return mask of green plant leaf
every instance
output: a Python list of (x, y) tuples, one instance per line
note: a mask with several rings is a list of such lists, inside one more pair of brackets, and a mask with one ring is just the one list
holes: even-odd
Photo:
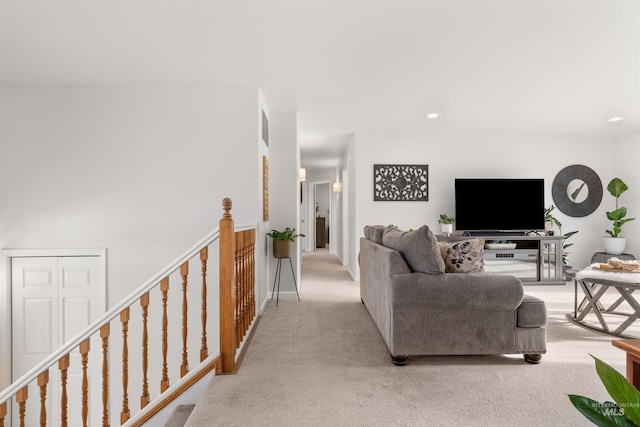
[(632, 221), (636, 219), (635, 216), (634, 218), (630, 218), (624, 219), (620, 221), (619, 220), (619, 224), (620, 226), (630, 221)]
[(560, 221), (551, 214), (551, 213), (555, 208), (554, 204), (544, 210), (545, 216), (545, 222), (550, 221), (554, 223), (560, 230), (562, 226), (562, 225)]
[(571, 402), (577, 410), (593, 423), (601, 427), (621, 427), (619, 426), (630, 427), (637, 426), (625, 416), (618, 415), (614, 415), (610, 412), (608, 413), (604, 412), (612, 409), (594, 400), (581, 396), (569, 394), (571, 395), (568, 395)]
[(575, 202), (575, 201), (579, 194), (586, 184), (584, 181), (571, 195), (571, 199)]
[(619, 198), (621, 194), (628, 190), (628, 186), (620, 179), (616, 177), (617, 178), (614, 178), (608, 183), (607, 188), (610, 194), (616, 198)]
[(446, 214), (440, 214), (440, 219), (437, 221), (441, 224), (453, 224), (456, 218), (450, 217)]
[(626, 378), (606, 363), (593, 356), (595, 360), (596, 366), (596, 370), (604, 385), (611, 397), (624, 409), (625, 415), (635, 422), (636, 424), (640, 425), (640, 391), (627, 381)]
[(627, 211), (626, 207), (622, 207), (610, 212), (606, 212), (607, 217), (609, 220), (616, 221), (620, 220), (626, 216), (627, 212)]
[(265, 235), (272, 237), (275, 240), (284, 240), (294, 242), (296, 237), (307, 237), (303, 234), (295, 234), (295, 228), (291, 228), (287, 227), (284, 231), (275, 230), (275, 229)]

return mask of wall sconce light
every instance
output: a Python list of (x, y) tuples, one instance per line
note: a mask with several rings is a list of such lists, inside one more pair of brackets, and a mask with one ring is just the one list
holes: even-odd
[(334, 182), (333, 185), (333, 192), (338, 192), (338, 193), (342, 191), (343, 186), (341, 182)]
[(302, 181), (306, 181), (306, 169), (304, 168), (300, 168), (299, 171), (299, 180)]

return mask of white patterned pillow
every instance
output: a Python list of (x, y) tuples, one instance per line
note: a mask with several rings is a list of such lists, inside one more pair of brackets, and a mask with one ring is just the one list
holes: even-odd
[(446, 273), (463, 273), (480, 274), (484, 273), (484, 263), (483, 259), (484, 239), (475, 238), (451, 243), (443, 242), (439, 242), (441, 254), (444, 260)]

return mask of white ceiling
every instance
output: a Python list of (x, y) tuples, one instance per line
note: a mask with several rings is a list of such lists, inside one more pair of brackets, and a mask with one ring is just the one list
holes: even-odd
[[(345, 142), (354, 133), (404, 134), (426, 139), (434, 132), (554, 134), (606, 138), (640, 129), (640, 0), (595, 0), (355, 1), (189, 1), (130, 0), (126, 1), (2, 1), (0, 5), (0, 76), (3, 83), (49, 84), (171, 84), (248, 86), (261, 88), (271, 111), (298, 111), (302, 164), (310, 168), (334, 165)], [(426, 113), (439, 111), (440, 119), (427, 120)], [(614, 114), (625, 119), (615, 124), (606, 122)]]

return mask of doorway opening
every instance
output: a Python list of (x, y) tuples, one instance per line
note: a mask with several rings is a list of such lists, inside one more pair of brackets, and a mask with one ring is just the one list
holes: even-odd
[(314, 215), (315, 213), (314, 226), (314, 246), (315, 250), (324, 249), (329, 249), (330, 241), (329, 235), (331, 224), (332, 212), (330, 182), (314, 183)]

